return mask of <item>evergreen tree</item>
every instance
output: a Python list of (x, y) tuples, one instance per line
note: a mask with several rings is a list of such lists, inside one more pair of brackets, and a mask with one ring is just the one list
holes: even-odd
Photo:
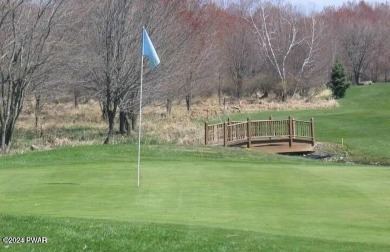
[(333, 95), (336, 99), (343, 98), (345, 95), (346, 90), (350, 85), (350, 83), (346, 76), (345, 71), (343, 65), (338, 61), (340, 60), (336, 60), (336, 61), (332, 68), (331, 73), (331, 83), (330, 87), (332, 91)]

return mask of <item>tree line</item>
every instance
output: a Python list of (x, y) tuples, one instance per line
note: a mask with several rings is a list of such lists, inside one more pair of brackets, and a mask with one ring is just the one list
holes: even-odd
[(336, 60), (344, 65), (351, 81), (356, 84), (365, 80), (388, 81), (390, 71), (390, 4), (369, 4), (365, 2), (349, 2), (340, 7), (328, 7), (320, 12), (307, 13), (293, 5), (278, 1), (262, 1), (240, 0), (227, 4), (223, 1), (187, 0), (94, 0), (88, 1), (66, 0), (1, 0), (0, 6), (0, 149), (5, 153), (11, 148), (14, 129), (26, 99), (34, 99), (37, 127), (42, 103), (60, 99), (73, 99), (76, 107), (81, 99), (95, 99), (99, 102), (103, 117), (107, 121), (108, 131), (105, 143), (110, 143), (114, 135), (115, 123), (119, 114), (121, 133), (137, 128), (137, 120), (141, 59), (141, 28), (146, 27), (161, 60), (158, 70), (151, 72), (145, 68), (144, 83), (145, 104), (157, 101), (165, 105), (169, 115), (174, 100), (183, 99), (190, 112), (194, 96), (209, 96), (214, 95), (240, 98), (260, 92), (264, 98), (273, 93), (281, 102), (296, 94), (310, 98), (321, 86), (329, 82), (331, 77), (331, 67)]

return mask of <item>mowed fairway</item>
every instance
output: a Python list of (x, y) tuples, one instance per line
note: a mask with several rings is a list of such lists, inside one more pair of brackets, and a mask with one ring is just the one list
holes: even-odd
[(390, 171), (388, 167), (330, 164), (290, 157), (263, 155), (251, 150), (214, 148), (165, 146), (144, 146), (143, 151), (141, 189), (136, 187), (136, 147), (127, 145), (79, 147), (0, 158), (0, 236), (46, 236), (49, 240), (48, 244), (35, 245), (31, 244), (8, 245), (0, 244), (0, 250), (7, 247), (7, 251), (32, 250), (30, 249), (77, 251), (82, 250), (99, 251), (123, 249), (133, 250), (198, 251), (247, 251), (260, 250), (365, 251), (384, 251), (390, 249)]

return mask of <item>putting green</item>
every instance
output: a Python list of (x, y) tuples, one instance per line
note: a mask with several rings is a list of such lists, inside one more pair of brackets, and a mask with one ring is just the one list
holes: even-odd
[(390, 174), (388, 168), (356, 165), (328, 164), (289, 157), (266, 156), (253, 151), (204, 148), (187, 148), (156, 146), (144, 146), (142, 166), (141, 188), (136, 187), (136, 147), (119, 145), (106, 147), (98, 146), (60, 150), (49, 152), (10, 157), (0, 167), (0, 212), (13, 215), (24, 215), (102, 219), (136, 222), (178, 224), (260, 232), (279, 235), (288, 235), (351, 242), (360, 242), (384, 244), (390, 245), (388, 238), (390, 227), (390, 219), (388, 213), (390, 206)]

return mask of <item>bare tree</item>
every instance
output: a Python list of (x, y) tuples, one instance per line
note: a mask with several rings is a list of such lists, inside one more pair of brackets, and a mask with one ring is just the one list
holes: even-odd
[[(188, 54), (187, 59), (188, 64), (185, 73), (185, 81), (183, 87), (185, 94), (187, 111), (191, 110), (192, 103), (194, 95), (201, 92), (201, 90), (207, 88), (206, 84), (208, 78), (212, 77), (215, 70), (216, 62), (216, 50), (215, 28), (212, 14), (206, 18), (205, 15), (200, 15), (199, 19), (200, 19), (198, 26), (194, 31), (191, 38), (193, 38), (187, 42), (187, 50)], [(202, 10), (196, 10), (194, 11), (202, 12)]]
[(278, 88), (276, 86), (276, 92), (284, 101), (287, 96), (292, 94), (297, 91), (297, 88), (304, 78), (308, 80), (309, 75), (314, 72), (316, 65), (316, 55), (319, 49), (319, 42), (321, 39), (321, 32), (323, 25), (315, 17), (305, 18), (290, 5), (275, 5), (268, 3), (260, 3), (256, 8), (255, 13), (246, 18), (251, 23), (259, 45), (269, 62), (279, 78)]
[(138, 77), (139, 56), (135, 53), (140, 51), (138, 46), (140, 39), (139, 35), (131, 36), (131, 28), (135, 28), (131, 19), (133, 10), (133, 1), (108, 1), (98, 5), (97, 9), (93, 14), (91, 25), (93, 27), (88, 27), (91, 31), (89, 41), (93, 46), (89, 52), (89, 56), (92, 60), (88, 69), (98, 95), (103, 104), (103, 108), (107, 115), (109, 130), (105, 143), (109, 143), (114, 135), (114, 126), (117, 110), (122, 100), (126, 95), (137, 87)]
[[(217, 10), (214, 5), (204, 4), (198, 0), (187, 0), (184, 8), (178, 9), (180, 15), (175, 17), (175, 22), (170, 26), (174, 33), (170, 32), (171, 36), (175, 36), (174, 40), (168, 43), (161, 41), (163, 45), (173, 49), (169, 54), (164, 57), (168, 64), (163, 63), (160, 68), (159, 81), (161, 85), (157, 88), (153, 88), (154, 100), (163, 100), (166, 102), (167, 114), (170, 114), (173, 100), (184, 97), (186, 102), (187, 111), (191, 111), (192, 101), (194, 96), (206, 93), (211, 90), (208, 85), (208, 81), (214, 73), (217, 64), (216, 49), (217, 40), (215, 36), (216, 34), (216, 26), (215, 13)], [(163, 52), (168, 50), (165, 48), (160, 48)]]
[(79, 34), (82, 38), (83, 44), (76, 46), (78, 53), (73, 68), (85, 81), (95, 93), (102, 106), (102, 110), (107, 114), (108, 126), (108, 132), (105, 143), (110, 143), (114, 135), (115, 118), (118, 110), (124, 113), (130, 113), (133, 122), (137, 121), (136, 114), (139, 109), (137, 100), (139, 96), (141, 57), (141, 28), (145, 26), (162, 61), (158, 69), (152, 73), (146, 67), (144, 71), (144, 105), (157, 97), (159, 91), (164, 89), (169, 80), (176, 75), (178, 63), (182, 57), (176, 57), (187, 37), (179, 35), (183, 30), (180, 26), (181, 22), (180, 18), (186, 14), (186, 1), (164, 1), (140, 0), (130, 1), (122, 0), (120, 1), (92, 1), (84, 4), (88, 14), (87, 21)]
[(367, 62), (367, 69), (365, 75), (370, 80), (374, 82), (378, 82), (380, 80), (381, 76), (381, 75), (385, 76), (385, 70), (388, 65), (389, 51), (385, 48), (389, 46), (388, 45), (389, 40), (386, 37), (388, 36), (385, 29), (381, 29), (382, 33), (380, 34), (386, 34), (384, 35), (380, 35), (380, 37), (377, 42), (377, 45), (373, 48), (372, 52), (372, 56), (368, 57), (371, 59)]
[(64, 0), (53, 0), (27, 1), (19, 0), (17, 1), (3, 1), (0, 8), (0, 32), (2, 35), (0, 39), (0, 80), (1, 84), (0, 89), (0, 149), (3, 151), (8, 151), (11, 145), (15, 124), (23, 107), (24, 100), (28, 92), (29, 85), (35, 80), (37, 72), (50, 61), (53, 55), (54, 48), (61, 39), (61, 24), (60, 20)]
[(257, 59), (255, 49), (254, 51), (253, 34), (250, 29), (249, 25), (242, 17), (242, 13), (239, 13), (239, 15), (233, 15), (230, 25), (230, 33), (227, 34), (225, 38), (225, 61), (228, 66), (229, 75), (236, 89), (235, 95), (237, 98), (241, 98), (243, 91), (243, 83), (245, 78), (250, 74), (254, 66), (254, 59)]
[(372, 24), (366, 21), (359, 21), (355, 20), (355, 22), (351, 23), (345, 27), (344, 37), (343, 38), (343, 46), (353, 73), (353, 78), (355, 83), (359, 84), (361, 80), (361, 76), (363, 72), (367, 67), (370, 60), (374, 55), (373, 51), (377, 44), (379, 38), (379, 34)]

